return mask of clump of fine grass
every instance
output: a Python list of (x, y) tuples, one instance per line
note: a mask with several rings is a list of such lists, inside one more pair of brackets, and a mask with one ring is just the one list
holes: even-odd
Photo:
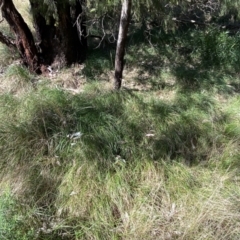
[(1, 58), (0, 63), (1, 71), (3, 72), (7, 66), (13, 62), (14, 59), (15, 61), (18, 57), (18, 55), (16, 55), (16, 51), (13, 50), (0, 43), (0, 54)]
[[(237, 156), (230, 153), (238, 140), (237, 135), (232, 135), (227, 126), (232, 124), (239, 125), (236, 110), (238, 105), (236, 100), (231, 103), (231, 108), (227, 111), (225, 107), (220, 106), (214, 97), (207, 93), (190, 92), (186, 94), (177, 91), (171, 100), (159, 98), (154, 95), (126, 90), (116, 93), (101, 89), (101, 84), (94, 83), (86, 87), (82, 93), (74, 96), (57, 89), (38, 88), (33, 93), (16, 98), (9, 94), (1, 95), (0, 100), (4, 104), (0, 111), (0, 148), (2, 155), (1, 169), (2, 185), (8, 183), (11, 191), (15, 193), (19, 216), (26, 216), (22, 233), (27, 234), (26, 226), (30, 226), (35, 238), (40, 237), (47, 239), (59, 238), (74, 239), (137, 239), (141, 238), (150, 239), (162, 238), (167, 239), (235, 239), (239, 234), (238, 192), (235, 180), (234, 168)], [(28, 208), (27, 212), (19, 206), (24, 203)], [(80, 132), (80, 138), (75, 138), (72, 134)], [(11, 228), (15, 225), (10, 221)], [(10, 215), (10, 220), (15, 218)]]
[[(66, 179), (60, 187), (60, 192), (67, 194), (60, 196), (65, 200), (60, 208), (59, 214), (70, 213), (75, 218), (85, 219), (78, 226), (75, 234), (78, 239), (89, 239), (93, 238), (100, 239), (104, 238), (109, 239), (115, 238), (134, 239), (141, 237), (149, 239), (163, 238), (198, 239), (204, 236), (213, 239), (234, 238), (239, 234), (237, 230), (237, 222), (238, 212), (234, 216), (229, 212), (233, 213), (237, 210), (236, 206), (235, 197), (238, 193), (234, 190), (226, 187), (228, 175), (214, 175), (216, 182), (211, 182), (213, 174), (205, 169), (188, 169), (183, 165), (178, 163), (170, 164), (155, 163), (142, 161), (137, 164), (116, 167), (116, 172), (105, 176), (101, 175), (94, 166), (88, 167), (86, 165), (78, 168), (74, 171), (69, 172)], [(210, 185), (206, 187), (207, 181)], [(81, 186), (79, 191), (77, 185)], [(226, 196), (230, 197), (226, 201)]]
[(1, 79), (0, 88), (0, 92), (3, 93), (11, 93), (15, 95), (20, 95), (32, 90), (34, 88), (35, 80), (35, 76), (32, 75), (26, 67), (20, 65), (12, 64), (11, 65), (7, 67), (2, 75)]

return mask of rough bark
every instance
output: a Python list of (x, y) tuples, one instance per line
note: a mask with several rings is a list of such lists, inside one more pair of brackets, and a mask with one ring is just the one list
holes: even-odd
[(30, 0), (31, 7), (33, 14), (33, 19), (34, 27), (36, 32), (37, 42), (38, 49), (40, 53), (40, 57), (42, 64), (46, 65), (50, 65), (53, 61), (55, 56), (57, 55), (57, 51), (55, 50), (58, 45), (58, 44), (55, 37), (56, 31), (55, 21), (53, 17), (50, 18), (48, 24), (45, 18), (40, 12), (38, 9), (44, 4), (43, 1), (34, 1)]
[[(52, 17), (48, 17), (48, 21), (46, 21), (45, 14), (46, 13), (38, 11), (38, 10), (44, 2), (43, 0), (40, 1), (30, 0), (31, 6), (33, 10), (34, 27), (35, 27), (39, 44), (41, 51), (41, 57), (45, 65), (50, 65), (52, 64), (59, 67), (72, 64), (72, 63), (81, 62), (85, 59), (87, 44), (85, 36), (86, 36), (86, 28), (83, 24), (83, 21), (79, 22), (78, 20), (82, 14), (82, 5), (84, 2), (84, 0), (76, 0), (71, 6), (68, 1), (56, 2), (57, 11), (58, 17), (58, 21)], [(80, 26), (82, 33), (81, 40), (78, 33), (78, 27)]]
[(114, 84), (114, 88), (117, 90), (121, 89), (123, 71), (124, 67), (124, 59), (126, 42), (128, 30), (131, 14), (132, 0), (124, 0), (122, 7), (120, 23), (119, 30), (117, 45), (115, 60), (115, 65)]
[[(83, 1), (76, 0), (75, 3), (76, 2), (74, 6), (70, 6), (70, 4), (66, 4), (66, 5), (65, 9), (61, 8), (60, 10), (59, 8), (59, 28), (58, 26), (59, 32), (59, 37), (64, 55), (66, 59), (66, 63), (69, 64), (76, 62), (81, 62), (85, 59), (86, 47), (86, 40), (84, 40), (86, 35), (86, 28), (83, 24), (83, 21), (81, 22), (78, 21), (78, 16), (79, 18), (82, 14), (82, 7), (81, 5)], [(81, 40), (80, 38), (78, 30), (78, 26), (80, 26), (81, 32)], [(68, 36), (67, 38), (65, 37)]]
[(2, 13), (2, 16), (5, 18), (9, 25), (11, 29), (15, 34), (16, 38), (16, 45), (19, 51), (23, 61), (25, 65), (29, 67), (30, 71), (40, 73), (40, 71), (38, 53), (32, 34), (30, 30), (20, 14), (16, 9), (12, 1), (13, 0), (0, 0), (0, 4)]
[(31, 71), (39, 73), (45, 72), (46, 66), (50, 65), (54, 65), (57, 67), (62, 67), (74, 63), (81, 62), (85, 59), (87, 47), (85, 19), (82, 9), (82, 5), (85, 4), (85, 0), (77, 0), (73, 1), (65, 0), (55, 2), (56, 8), (50, 17), (45, 0), (29, 0), (33, 11), (33, 18), (38, 42), (36, 45), (33, 36), (30, 30), (20, 14), (16, 9), (13, 3), (13, 0), (0, 0), (0, 6), (3, 18), (5, 18), (11, 29), (15, 34), (16, 38), (14, 43), (8, 38), (0, 32), (0, 41), (10, 47), (14, 47), (15, 44), (25, 65), (28, 66)]

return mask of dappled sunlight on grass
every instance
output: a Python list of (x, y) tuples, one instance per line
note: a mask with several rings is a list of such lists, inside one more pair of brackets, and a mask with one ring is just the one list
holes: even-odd
[[(20, 217), (26, 214), (35, 221), (30, 225), (34, 231), (50, 239), (51, 235), (58, 237), (66, 236), (71, 239), (111, 238), (138, 239), (141, 235), (147, 239), (166, 238), (197, 239), (206, 236), (211, 239), (216, 236), (220, 239), (236, 237), (239, 233), (238, 219), (239, 215), (236, 204), (238, 192), (235, 188), (234, 173), (237, 166), (239, 137), (235, 128), (239, 129), (238, 112), (238, 98), (234, 96), (223, 104), (219, 104), (216, 97), (207, 92), (191, 92), (185, 93), (180, 89), (162, 89), (162, 95), (173, 95), (166, 99), (159, 97), (159, 91), (137, 91), (126, 89), (116, 93), (102, 87), (102, 83), (93, 82), (85, 85), (83, 93), (73, 95), (63, 90), (47, 88), (43, 86), (17, 98), (11, 95), (1, 95), (0, 99), (4, 104), (0, 112), (0, 147), (2, 156), (1, 173), (2, 179), (13, 179), (0, 182), (2, 188), (8, 181), (8, 186), (14, 191), (18, 201), (27, 203), (27, 208), (17, 210), (16, 215)], [(78, 138), (68, 137), (77, 132), (81, 133)], [(42, 214), (51, 217), (42, 219)], [(26, 225), (31, 224), (26, 217)], [(14, 174), (17, 167), (18, 175)], [(15, 184), (19, 181), (18, 188)]]
[(69, 68), (40, 77), (31, 75), (27, 69), (18, 64), (6, 65), (11, 59), (10, 53), (0, 48), (0, 64), (3, 69), (0, 86), (0, 150), (1, 156), (0, 169), (0, 235), (5, 234), (8, 239), (13, 239), (13, 232), (22, 239), (192, 239), (238, 239), (240, 234), (239, 217), (239, 148), (240, 140), (239, 95), (239, 58), (234, 50), (224, 55), (228, 48), (236, 45), (237, 52), (239, 44), (239, 36), (232, 37), (213, 29), (209, 32), (193, 32), (154, 35), (150, 45), (130, 39), (127, 51), (122, 90), (117, 92), (112, 90), (113, 50), (93, 49), (84, 65)]

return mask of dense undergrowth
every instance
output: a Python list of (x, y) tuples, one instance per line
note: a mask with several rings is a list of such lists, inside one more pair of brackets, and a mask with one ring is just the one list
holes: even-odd
[[(152, 32), (150, 41), (144, 42), (139, 31), (129, 39), (129, 46), (127, 50), (123, 89), (117, 93), (109, 89), (109, 81), (106, 77), (113, 66), (112, 49), (98, 49), (91, 52), (82, 70), (69, 74), (67, 69), (50, 79), (31, 75), (25, 68), (13, 62), (17, 57), (11, 55), (2, 45), (0, 49), (2, 71), (0, 89), (0, 218), (0, 239), (7, 239), (187, 239), (240, 239), (240, 216), (239, 161), (240, 127), (239, 108), (240, 104), (239, 63), (240, 41), (239, 35), (231, 35), (218, 29), (192, 30), (180, 33), (167, 34), (159, 30)], [(66, 82), (72, 82), (73, 76), (79, 83), (84, 76), (84, 83), (77, 86), (82, 90), (75, 94), (64, 88)]]

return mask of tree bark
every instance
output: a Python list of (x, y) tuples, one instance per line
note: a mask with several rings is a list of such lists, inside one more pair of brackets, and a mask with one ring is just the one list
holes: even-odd
[[(86, 36), (86, 28), (83, 24), (83, 21), (79, 22), (77, 19), (84, 15), (82, 13), (82, 8), (83, 0), (76, 0), (74, 5), (71, 6), (68, 2), (64, 8), (59, 8), (59, 25), (58, 29), (59, 33), (59, 38), (61, 41), (61, 45), (63, 53), (65, 57), (66, 62), (68, 65), (77, 62), (81, 62), (85, 59), (86, 49), (87, 47), (85, 38)], [(81, 33), (78, 31), (81, 30)]]
[(87, 47), (85, 19), (85, 15), (83, 13), (82, 6), (86, 0), (80, 0), (70, 1), (68, 0), (54, 1), (55, 7), (50, 13), (46, 0), (30, 0), (38, 43), (36, 45), (33, 36), (30, 30), (20, 14), (16, 9), (13, 3), (13, 0), (0, 0), (0, 6), (3, 18), (5, 18), (11, 29), (15, 34), (16, 38), (14, 43), (8, 38), (0, 32), (0, 41), (10, 47), (16, 46), (20, 54), (24, 64), (33, 72), (42, 73), (46, 71), (46, 66), (51, 65), (60, 68), (66, 65), (70, 65), (73, 63), (79, 63), (85, 61)]
[[(78, 19), (83, 16), (82, 10), (82, 6), (85, 0), (76, 0), (70, 4), (68, 0), (62, 1), (56, 1), (55, 3), (57, 10), (58, 17), (49, 16), (47, 17), (48, 21), (46, 21), (46, 17), (47, 13), (39, 11), (40, 7), (45, 4), (43, 0), (36, 1), (34, 0), (30, 0), (31, 7), (33, 11), (33, 15), (34, 25), (36, 31), (40, 49), (41, 49), (41, 57), (45, 65), (54, 65), (59, 67), (63, 67), (65, 65), (70, 65), (77, 62), (84, 62), (86, 55), (87, 44), (86, 37), (86, 28), (83, 23), (83, 21), (79, 22)], [(78, 29), (79, 25), (81, 29), (81, 39), (80, 37)]]
[(20, 14), (16, 9), (12, 1), (13, 0), (0, 0), (0, 4), (2, 13), (2, 16), (5, 18), (9, 25), (11, 29), (15, 34), (16, 38), (16, 42), (15, 42), (18, 50), (19, 50), (21, 57), (25, 65), (28, 66), (30, 71), (40, 73), (40, 68), (39, 63), (38, 52), (31, 32), (27, 25)]
[(33, 21), (34, 29), (35, 27), (37, 45), (39, 49), (40, 54), (40, 58), (43, 65), (51, 65), (54, 60), (54, 59), (57, 54), (57, 50), (54, 50), (57, 48), (58, 44), (56, 41), (55, 34), (56, 36), (56, 30), (55, 21), (53, 17), (49, 17), (48, 24), (43, 14), (39, 10), (44, 3), (43, 1), (36, 1), (30, 0), (31, 9), (32, 11)]
[(114, 84), (114, 88), (117, 90), (121, 89), (123, 71), (124, 67), (124, 59), (126, 42), (128, 30), (131, 14), (132, 0), (124, 0), (122, 7), (120, 23), (119, 30), (117, 45), (115, 60), (115, 65)]

